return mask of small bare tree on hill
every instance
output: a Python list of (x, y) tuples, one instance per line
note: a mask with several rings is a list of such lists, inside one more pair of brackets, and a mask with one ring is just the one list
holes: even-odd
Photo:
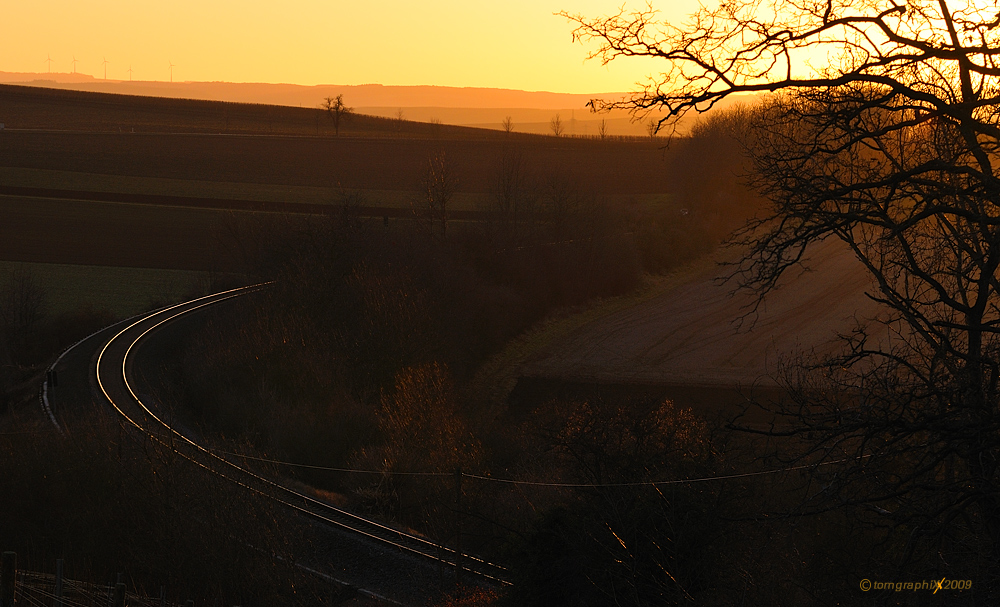
[(655, 140), (659, 131), (660, 126), (658, 122), (654, 119), (649, 119), (645, 124), (645, 129), (648, 136), (651, 140)]
[(598, 135), (601, 140), (605, 140), (608, 136), (608, 125), (606, 119), (602, 119), (598, 126)]
[(354, 110), (344, 103), (342, 94), (339, 94), (335, 97), (325, 97), (322, 107), (328, 114), (333, 121), (336, 135), (339, 136), (339, 129), (342, 121), (348, 117)]
[(564, 126), (558, 113), (550, 120), (550, 128), (554, 135), (557, 137), (561, 136), (564, 131)]
[(404, 112), (402, 108), (398, 108), (393, 121), (394, 126), (397, 133), (398, 134), (402, 132), (405, 121), (405, 116)]

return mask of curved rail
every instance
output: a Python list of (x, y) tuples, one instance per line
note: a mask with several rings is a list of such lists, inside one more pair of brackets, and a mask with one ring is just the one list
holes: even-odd
[[(165, 421), (143, 402), (131, 384), (127, 370), (130, 358), (138, 343), (149, 334), (169, 322), (199, 309), (264, 289), (268, 285), (262, 284), (222, 292), (188, 301), (153, 312), (131, 323), (112, 337), (101, 350), (96, 363), (96, 379), (100, 390), (115, 409), (126, 421), (148, 437), (168, 447), (195, 464), (247, 489), (276, 501), (300, 513), (418, 557), (449, 566), (456, 566), (456, 556), (461, 556), (463, 570), (494, 583), (509, 585), (504, 567), (467, 554), (456, 555), (453, 549), (333, 506), (257, 473), (201, 445)], [(125, 408), (136, 407), (154, 423), (192, 450), (193, 454), (185, 454), (128, 414)], [(119, 355), (110, 352), (123, 350)]]

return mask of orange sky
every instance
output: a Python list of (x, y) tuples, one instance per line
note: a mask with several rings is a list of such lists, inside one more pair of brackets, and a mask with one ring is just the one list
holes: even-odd
[[(131, 65), (135, 80), (169, 80), (172, 61), (174, 81), (286, 82), (300, 84), (416, 84), (487, 87), (581, 93), (625, 91), (656, 69), (656, 62), (622, 59), (604, 68), (599, 61), (584, 61), (588, 48), (571, 42), (569, 22), (552, 14), (561, 9), (595, 16), (615, 12), (622, 0), (510, 0), (497, 4), (472, 0), (380, 1), (302, 0), (20, 0), (4, 3), (0, 24), (0, 72), (47, 72), (46, 56), (52, 56), (52, 72), (71, 72), (75, 55), (77, 71), (103, 78), (106, 57), (108, 79), (128, 80)], [(667, 16), (678, 20), (697, 7), (697, 0), (661, 0), (658, 4)], [(629, 1), (628, 6), (644, 7), (645, 1)]]

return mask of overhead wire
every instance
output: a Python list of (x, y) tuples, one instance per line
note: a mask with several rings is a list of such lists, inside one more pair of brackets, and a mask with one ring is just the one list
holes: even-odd
[(359, 469), (332, 467), (297, 463), (225, 451), (214, 451), (215, 453), (278, 465), (324, 471), (367, 474), (392, 475), (427, 476), (454, 476), (455, 472), (432, 472), (426, 471), (408, 472), (404, 471), (400, 472), (381, 470)]
[[(533, 481), (474, 474), (463, 472), (458, 473), (464, 478), (507, 484), (565, 488), (599, 488), (670, 485), (675, 484), (695, 483), (753, 477), (814, 468), (853, 461), (859, 458), (844, 458), (844, 459), (759, 471), (683, 479), (655, 480), (609, 483), (573, 483), (550, 481)], [(382, 470), (343, 468), (304, 464), (224, 451), (213, 451), (218, 454), (231, 456), (278, 465), (318, 470), (360, 474), (440, 476), (455, 476), (456, 472), (397, 472)]]

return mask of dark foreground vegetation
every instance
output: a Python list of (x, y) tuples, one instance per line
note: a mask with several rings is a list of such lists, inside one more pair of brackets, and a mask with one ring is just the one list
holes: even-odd
[[(508, 414), (504, 395), (481, 377), (480, 368), (516, 336), (552, 313), (635, 289), (647, 274), (669, 271), (706, 252), (753, 210), (753, 200), (734, 183), (740, 159), (724, 130), (705, 127), (699, 139), (679, 143), (666, 165), (673, 191), (668, 202), (609, 195), (580, 177), (580, 166), (554, 164), (529, 144), (502, 140), (471, 167), (447, 148), (427, 154), (397, 181), (411, 191), (412, 219), (384, 221), (356, 217), (350, 209), (365, 202), (363, 193), (347, 194), (332, 204), (336, 212), (313, 216), (233, 212), (218, 232), (246, 280), (274, 280), (276, 285), (232, 311), (209, 316), (196, 338), (165, 360), (174, 385), (165, 387), (204, 430), (277, 460), (369, 471), (363, 474), (289, 468), (280, 471), (364, 510), (450, 543), (456, 540), (459, 520), (465, 549), (529, 567), (515, 569), (521, 602), (558, 596), (598, 601), (604, 586), (634, 585), (636, 578), (626, 569), (608, 571), (609, 578), (595, 585), (586, 582), (593, 568), (602, 568), (615, 533), (636, 534), (667, 506), (641, 490), (606, 493), (555, 487), (524, 488), (465, 478), (459, 513), (454, 505), (454, 471), (548, 481), (601, 481), (694, 473), (717, 465), (707, 427), (687, 412), (661, 402), (580, 401), (555, 404), (529, 419)], [(164, 571), (199, 596), (232, 597), (233, 604), (259, 604), (264, 596), (285, 597), (289, 576), (266, 576), (237, 593), (258, 562), (281, 550), (240, 552), (239, 545), (269, 546), (281, 515), (258, 503), (242, 504), (249, 521), (268, 519), (256, 532), (266, 537), (243, 538), (225, 513), (196, 514), (210, 501), (230, 502), (232, 495), (191, 494), (195, 480), (164, 482), (173, 469), (155, 446), (130, 445), (113, 420), (68, 419), (72, 441), (48, 433), (32, 444), (53, 454), (33, 465), (37, 452), (12, 443), (7, 461), (23, 473), (4, 477), (15, 494), (33, 494), (29, 479), (57, 479), (49, 510), (11, 502), (0, 537), (32, 563), (65, 556), (98, 578), (123, 567), (154, 588)], [(3, 329), (4, 387), (10, 416), (37, 408), (36, 389), (50, 355), (109, 320), (100, 314), (60, 321), (44, 315), (44, 298), (27, 273), (9, 277)], [(477, 221), (455, 221), (447, 211), (454, 184), (487, 200)], [(699, 535), (685, 531), (676, 539), (683, 547), (648, 562), (669, 567), (685, 562)], [(709, 526), (719, 517), (696, 498), (672, 525), (691, 516)], [(612, 529), (600, 522), (604, 499), (629, 503)], [(127, 476), (111, 493), (87, 489), (106, 481), (92, 475)], [(175, 565), (186, 553), (206, 556), (196, 573)], [(719, 179), (695, 179), (699, 157), (718, 170)], [(97, 453), (79, 473), (68, 462), (90, 447)], [(698, 559), (682, 566), (689, 576), (711, 583)], [(652, 568), (639, 576), (658, 593), (667, 591)], [(63, 521), (58, 533), (34, 533), (48, 517)], [(30, 314), (15, 311), (15, 300), (25, 294), (33, 301)], [(231, 575), (232, 563), (215, 567), (213, 558), (247, 564), (244, 572)], [(41, 167), (42, 158), (26, 149), (19, 162)], [(160, 548), (140, 542), (124, 547), (130, 537), (143, 534)], [(70, 495), (78, 491), (88, 495), (75, 509)], [(436, 472), (443, 476), (410, 476), (407, 472)], [(677, 432), (677, 421), (697, 426)], [(594, 453), (580, 459), (579, 445)], [(149, 516), (134, 516), (131, 503)], [(179, 516), (199, 519), (190, 527)], [(633, 564), (648, 561), (637, 552)]]
[[(928, 591), (905, 596), (882, 588), (864, 596), (860, 580), (992, 579), (988, 545), (972, 532), (975, 520), (951, 527), (950, 545), (923, 531), (918, 503), (903, 524), (887, 524), (882, 506), (825, 491), (840, 480), (832, 445), (820, 460), (809, 427), (791, 426), (792, 440), (779, 441), (784, 427), (735, 431), (727, 419), (709, 419), (668, 401), (601, 392), (554, 399), (531, 410), (515, 412), (480, 373), (487, 361), (517, 334), (559, 309), (633, 289), (643, 273), (665, 270), (712, 246), (726, 226), (708, 220), (714, 210), (731, 219), (752, 213), (754, 204), (731, 177), (743, 166), (735, 135), (761, 117), (742, 108), (704, 123), (684, 145), (672, 168), (690, 211), (663, 221), (664, 232), (645, 242), (642, 227), (658, 226), (656, 214), (641, 217), (570, 188), (540, 190), (528, 197), (539, 211), (568, 200), (571, 211), (515, 220), (505, 195), (505, 164), (500, 161), (488, 219), (459, 228), (432, 214), (401, 231), (355, 220), (350, 214), (309, 222), (247, 222), (240, 233), (248, 272), (257, 280), (276, 280), (275, 285), (238, 314), (212, 317), (198, 339), (177, 355), (176, 375), (189, 411), (207, 427), (253, 443), (265, 459), (280, 461), (285, 473), (360, 509), (510, 565), (516, 584), (502, 596), (477, 600), (521, 605), (862, 603), (923, 604), (940, 600)], [(793, 404), (770, 412), (788, 416), (798, 402), (821, 403), (839, 413), (853, 397), (837, 391), (830, 401), (817, 401), (809, 386), (789, 380)], [(703, 180), (689, 179), (705, 156), (726, 168), (705, 192)], [(903, 471), (889, 467), (850, 480), (874, 489)], [(991, 586), (950, 593), (942, 602), (987, 600)]]
[[(278, 221), (264, 216), (243, 223), (237, 233), (253, 280), (275, 280), (274, 286), (233, 310), (209, 316), (197, 339), (177, 349), (173, 374), (192, 419), (229, 437), (252, 442), (264, 458), (282, 462), (283, 472), (359, 509), (454, 545), (460, 532), (463, 549), (511, 564), (516, 585), (502, 599), (518, 605), (600, 605), (614, 603), (796, 604), (808, 595), (783, 577), (789, 568), (815, 592), (829, 598), (849, 589), (854, 571), (848, 559), (833, 566), (844, 543), (817, 538), (823, 526), (813, 520), (791, 530), (783, 519), (772, 524), (760, 514), (793, 504), (801, 477), (786, 474), (707, 483), (641, 484), (653, 480), (697, 478), (756, 471), (781, 464), (760, 458), (753, 441), (731, 437), (719, 424), (664, 400), (599, 393), (548, 402), (535, 410), (511, 412), (501, 389), (482, 379), (481, 368), (511, 339), (555, 311), (636, 288), (644, 273), (667, 271), (708, 250), (755, 205), (734, 180), (740, 158), (730, 134), (741, 118), (737, 115), (708, 122), (681, 146), (671, 170), (689, 212), (660, 215), (648, 209), (614, 205), (572, 187), (529, 188), (531, 166), (519, 165), (516, 187), (500, 188), (514, 179), (502, 159), (493, 170), (497, 185), (486, 220), (452, 226), (433, 216), (393, 229), (349, 216)], [(717, 179), (695, 179), (699, 157), (717, 161)], [(545, 213), (515, 221), (512, 209), (518, 206)], [(461, 477), (461, 502), (456, 504), (456, 469), (469, 476)]]
[[(0, 474), (3, 480), (3, 497), (0, 501), (0, 538), (6, 550), (17, 550), (20, 569), (52, 572), (56, 559), (65, 559), (67, 578), (107, 584), (122, 574), (131, 592), (157, 597), (165, 585), (169, 601), (178, 604), (192, 598), (224, 604), (315, 604), (320, 586), (294, 567), (290, 545), (302, 545), (295, 521), (272, 503), (219, 480), (176, 454), (169, 445), (153, 444), (122, 427), (122, 421), (101, 408), (67, 416), (65, 423), (73, 430), (64, 436), (33, 411), (14, 413), (17, 430), (0, 434)], [(322, 589), (325, 599), (330, 589)]]
[[(396, 190), (408, 189), (410, 217), (389, 222), (353, 213), (386, 171), (369, 160), (337, 169), (351, 179), (324, 214), (230, 213), (218, 234), (243, 282), (274, 281), (273, 286), (224, 310), (204, 315), (190, 339), (163, 343), (145, 378), (188, 426), (335, 501), (509, 565), (515, 584), (503, 592), (460, 590), (442, 604), (581, 605), (963, 604), (987, 600), (996, 566), (974, 510), (951, 509), (936, 482), (961, 489), (961, 468), (947, 458), (913, 476), (913, 447), (871, 469), (866, 456), (847, 478), (836, 465), (845, 455), (844, 433), (870, 427), (871, 419), (843, 415), (857, 405), (854, 391), (790, 380), (792, 407), (768, 411), (803, 420), (782, 440), (783, 427), (734, 432), (730, 419), (714, 419), (660, 398), (595, 389), (511, 410), (506, 391), (487, 371), (505, 346), (539, 322), (605, 297), (630, 293), (649, 275), (670, 271), (710, 250), (762, 206), (738, 179), (753, 168), (741, 145), (763, 115), (739, 109), (706, 121), (660, 157), (670, 196), (651, 203), (652, 186), (631, 184), (630, 195), (614, 196), (594, 185), (594, 165), (616, 156), (609, 147), (588, 164), (565, 165), (543, 143), (505, 140), (465, 147), (421, 139), (406, 149), (406, 168), (383, 177)], [(115, 419), (83, 410), (67, 417), (68, 439), (37, 422), (37, 385), (55, 352), (110, 320), (98, 311), (57, 320), (42, 314), (44, 297), (28, 274), (9, 275), (0, 302), (0, 361), (7, 433), (1, 433), (0, 544), (22, 554), (22, 566), (46, 569), (55, 558), (66, 558), (72, 577), (105, 580), (124, 569), (151, 595), (160, 584), (185, 597), (235, 604), (315, 604), (318, 596), (289, 563), (309, 540), (292, 534), (287, 514), (178, 461), (169, 448), (135, 440)], [(135, 142), (136, 160), (118, 139), (98, 159), (85, 158), (84, 145), (63, 139), (62, 156), (77, 170), (127, 166), (122, 172), (172, 178), (192, 169), (205, 179), (233, 179), (257, 171), (265, 183), (287, 169), (296, 184), (334, 181), (325, 160), (276, 153), (273, 142), (254, 141), (247, 166), (203, 161), (220, 150), (236, 159), (232, 145), (210, 143), (188, 158), (179, 138), (169, 139), (171, 162), (155, 166), (155, 141)], [(957, 593), (863, 591), (858, 582), (920, 581), (939, 578), (973, 580), (973, 589)], [(56, 169), (39, 141), (18, 133), (9, 165)], [(903, 401), (897, 417), (877, 419), (888, 433), (863, 435), (884, 445), (918, 445), (928, 432), (891, 435), (909, 412)], [(476, 219), (458, 221), (447, 206), (457, 190), (476, 193), (483, 202)], [(896, 496), (880, 492), (901, 480), (924, 483)], [(890, 376), (877, 397), (900, 404)]]

